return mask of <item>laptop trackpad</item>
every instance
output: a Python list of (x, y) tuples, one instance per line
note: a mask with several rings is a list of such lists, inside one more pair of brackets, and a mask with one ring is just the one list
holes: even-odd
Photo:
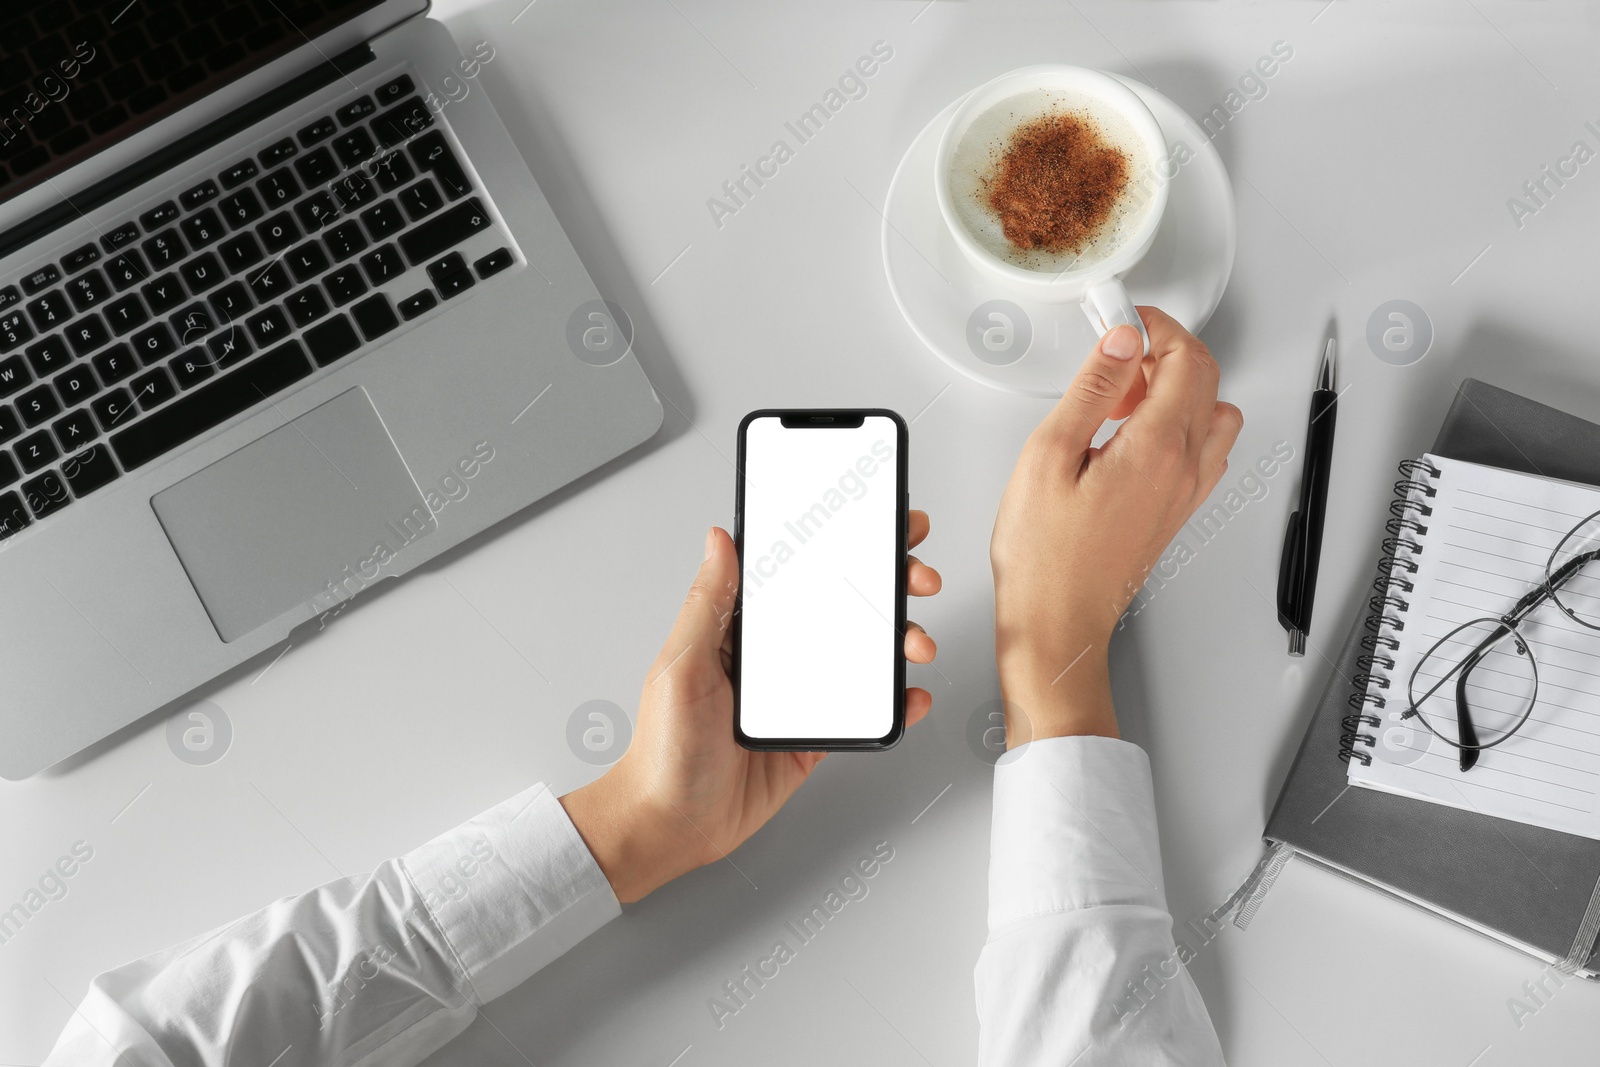
[(396, 568), (388, 564), (407, 544), (435, 530), (436, 522), (369, 397), (360, 387), (347, 391), (152, 497), (152, 506), (223, 642), (232, 641), (301, 604), (325, 611)]

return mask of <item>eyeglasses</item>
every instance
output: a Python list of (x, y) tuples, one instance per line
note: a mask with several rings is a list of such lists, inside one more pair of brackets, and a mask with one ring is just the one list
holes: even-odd
[(1459, 750), (1461, 771), (1472, 769), (1482, 752), (1509, 741), (1531, 718), (1538, 702), (1539, 667), (1533, 643), (1522, 630), (1529, 616), (1547, 602), (1554, 604), (1565, 616), (1589, 630), (1600, 631), (1600, 513), (1587, 515), (1560, 540), (1546, 563), (1543, 581), (1524, 595), (1503, 616), (1472, 619), (1456, 627), (1439, 639), (1417, 663), (1408, 679), (1408, 705), (1400, 719), (1417, 719), (1435, 738)]

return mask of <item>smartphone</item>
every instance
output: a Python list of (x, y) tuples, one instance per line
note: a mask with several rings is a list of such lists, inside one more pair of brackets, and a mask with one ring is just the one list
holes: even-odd
[(746, 748), (768, 750), (882, 750), (895, 745), (904, 731), (904, 648), (908, 512), (906, 423), (897, 413), (884, 409), (755, 410), (743, 419), (738, 430), (735, 534), (741, 575), (733, 620), (733, 681), (735, 738)]

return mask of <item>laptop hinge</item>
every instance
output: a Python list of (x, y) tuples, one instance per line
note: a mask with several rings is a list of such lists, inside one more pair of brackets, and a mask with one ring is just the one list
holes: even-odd
[(369, 46), (363, 43), (325, 61), (213, 121), (177, 139), (108, 178), (0, 233), (0, 257), (11, 254), (39, 237), (82, 216), (160, 174), (170, 170), (268, 116), (329, 85), (377, 58)]

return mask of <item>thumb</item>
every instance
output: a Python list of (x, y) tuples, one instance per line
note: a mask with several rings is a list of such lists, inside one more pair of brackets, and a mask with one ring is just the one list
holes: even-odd
[(720, 652), (732, 618), (738, 581), (737, 553), (731, 538), (724, 530), (713, 526), (707, 533), (705, 558), (690, 588), (680, 612), (651, 672), (651, 681), (684, 665), (699, 666), (714, 664), (721, 671)]
[(1079, 455), (1088, 450), (1095, 435), (1107, 419), (1124, 416), (1138, 398), (1135, 393), (1142, 390), (1145, 381), (1142, 367), (1143, 339), (1132, 325), (1120, 325), (1104, 335), (1091, 352), (1056, 406), (1040, 425), (1039, 431), (1054, 439), (1072, 455)]

